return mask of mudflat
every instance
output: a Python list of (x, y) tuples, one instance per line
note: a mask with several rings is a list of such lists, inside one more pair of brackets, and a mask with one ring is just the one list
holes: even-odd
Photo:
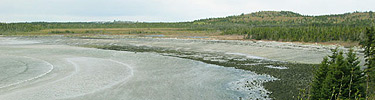
[[(243, 98), (244, 99), (271, 99), (270, 94), (278, 91), (271, 91), (271, 87), (265, 88), (263, 84), (283, 80), (283, 76), (273, 75), (266, 72), (256, 72), (242, 68), (224, 66), (222, 65), (234, 60), (240, 62), (236, 65), (250, 66), (263, 65), (258, 67), (269, 70), (282, 71), (292, 71), (295, 67), (281, 66), (277, 66), (273, 64), (296, 62), (294, 63), (304, 63), (315, 64), (320, 62), (323, 57), (330, 53), (330, 49), (335, 48), (332, 46), (323, 46), (273, 42), (251, 41), (213, 40), (189, 39), (154, 38), (132, 37), (113, 37), (105, 36), (98, 38), (71, 38), (55, 36), (49, 37), (0, 37), (0, 99), (9, 100), (31, 100), (72, 99), (83, 100), (81, 99), (100, 100), (106, 99), (117, 100), (143, 100), (147, 99), (158, 100), (173, 100), (177, 99), (186, 100), (198, 99), (213, 100), (223, 100)], [(124, 50), (103, 50), (102, 46), (111, 46), (124, 47)], [(151, 52), (141, 52), (146, 50)], [(245, 61), (249, 61), (246, 63), (241, 63)], [(173, 53), (167, 52), (172, 50)], [(182, 54), (188, 52), (190, 54)], [(309, 80), (308, 76), (305, 80)]]

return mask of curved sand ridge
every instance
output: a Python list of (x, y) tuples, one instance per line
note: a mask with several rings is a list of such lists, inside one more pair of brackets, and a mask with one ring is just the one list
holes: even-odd
[(39, 78), (49, 73), (54, 69), (53, 65), (43, 60), (38, 59), (29, 57), (9, 56), (9, 55), (5, 57), (4, 56), (0, 56), (1, 64), (0, 68), (2, 69), (0, 75), (0, 81), (1, 81), (0, 85), (0, 89), (9, 87), (23, 83), (29, 81)]
[[(95, 58), (81, 57), (76, 58), (66, 58), (66, 61), (72, 64), (75, 68), (75, 72), (63, 78), (51, 82), (46, 85), (40, 86), (39, 87), (30, 89), (31, 90), (18, 91), (11, 94), (7, 94), (4, 98), (1, 95), (0, 98), (4, 99), (9, 100), (20, 100), (37, 99), (41, 100), (42, 99), (59, 99), (75, 97), (84, 95), (89, 93), (93, 93), (100, 90), (110, 87), (113, 85), (126, 81), (129, 77), (133, 76), (133, 72), (129, 66), (123, 63), (117, 61), (105, 59)], [(23, 96), (15, 96), (21, 94)]]

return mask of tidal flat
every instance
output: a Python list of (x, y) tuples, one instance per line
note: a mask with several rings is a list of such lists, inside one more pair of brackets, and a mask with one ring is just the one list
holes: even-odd
[[(296, 99), (300, 90), (306, 88), (311, 80), (313, 67), (321, 61), (324, 56), (328, 55), (335, 46), (306, 45), (302, 44), (256, 41), (212, 40), (143, 37), (123, 36), (105, 36), (85, 37), (46, 36), (8, 37), (0, 37), (0, 73), (0, 99), (9, 100), (24, 100), (35, 99), (39, 100), (62, 99), (71, 100), (92, 99), (101, 100), (105, 99), (118, 100), (143, 100), (147, 99), (158, 100), (173, 100), (178, 99), (183, 100), (202, 99), (206, 100), (261, 99)], [(345, 50), (347, 48), (339, 48)]]

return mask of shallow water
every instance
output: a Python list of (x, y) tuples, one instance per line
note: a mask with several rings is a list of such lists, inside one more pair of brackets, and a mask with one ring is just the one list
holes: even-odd
[[(241, 97), (245, 99), (255, 98), (268, 99), (269, 92), (263, 88), (262, 83), (278, 79), (265, 75), (259, 75), (252, 72), (231, 68), (208, 64), (202, 62), (173, 57), (164, 56), (153, 53), (139, 53), (96, 49), (75, 47), (64, 45), (46, 45), (42, 43), (32, 44), (38, 42), (32, 41), (27, 42), (18, 42), (17, 45), (11, 43), (0, 45), (0, 58), (4, 61), (0, 61), (1, 72), (7, 72), (2, 73), (0, 87), (0, 100), (50, 100), (52, 99), (101, 100), (105, 99), (110, 100), (186, 100), (228, 100), (237, 99)], [(34, 70), (25, 71), (26, 66), (28, 68), (34, 68)], [(28, 75), (22, 75), (27, 71)]]

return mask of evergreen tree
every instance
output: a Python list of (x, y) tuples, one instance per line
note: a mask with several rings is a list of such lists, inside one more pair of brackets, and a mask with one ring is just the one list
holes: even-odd
[(336, 61), (336, 59), (338, 55), (338, 49), (336, 46), (336, 48), (331, 50), (332, 54), (333, 55), (328, 56), (330, 59), (331, 60), (327, 63), (332, 64), (334, 64)]
[(329, 99), (333, 100), (340, 96), (340, 94), (342, 91), (344, 75), (343, 68), (346, 64), (344, 59), (343, 52), (338, 52), (338, 50), (337, 48), (331, 51), (333, 52), (331, 56), (328, 56), (332, 59), (328, 62), (328, 69), (327, 74), (323, 81), (321, 89), (321, 98), (318, 99)]
[(330, 97), (333, 98), (335, 100), (339, 98), (340, 98), (344, 88), (348, 82), (347, 81), (346, 82), (347, 78), (345, 75), (346, 71), (347, 73), (347, 68), (345, 59), (342, 51), (340, 51), (337, 56), (334, 64), (332, 64), (332, 70), (330, 70), (332, 75), (335, 78), (330, 82), (334, 82), (330, 84), (333, 84), (332, 87), (336, 87), (332, 92), (334, 97)]
[[(351, 99), (355, 97), (359, 97), (356, 95), (360, 95), (363, 94), (364, 89), (362, 85), (363, 81), (363, 73), (360, 69), (358, 58), (357, 59), (356, 55), (352, 49), (347, 53), (346, 52), (347, 57), (345, 58), (343, 53), (342, 51), (338, 51), (337, 47), (336, 49), (332, 50), (332, 55), (325, 57), (317, 69), (314, 73), (314, 78), (312, 82), (311, 97), (312, 100), (327, 99), (333, 100), (340, 99)], [(328, 57), (330, 57), (330, 60), (328, 60)]]
[(370, 95), (375, 95), (375, 86), (374, 88), (375, 82), (374, 84), (375, 80), (375, 31), (374, 27), (370, 28), (366, 28), (366, 38), (364, 44), (361, 45), (365, 48), (365, 56), (366, 62), (365, 66), (367, 66), (366, 70), (365, 68), (366, 74), (366, 94), (367, 100)]
[(322, 62), (321, 63), (315, 71), (314, 74), (314, 78), (312, 84), (311, 96), (313, 100), (321, 98), (324, 98), (325, 97), (323, 93), (324, 91), (322, 90), (322, 86), (323, 82), (325, 79), (327, 75), (329, 63), (328, 65), (328, 58), (326, 57), (324, 57)]
[[(351, 99), (358, 98), (358, 95), (363, 94), (364, 92), (364, 86), (363, 88), (362, 83), (364, 83), (363, 79), (364, 75), (363, 74), (363, 70), (362, 72), (359, 65), (360, 61), (358, 61), (358, 57), (356, 57), (356, 54), (353, 49), (350, 49), (348, 53), (345, 55), (347, 55), (346, 62), (347, 60), (347, 65), (350, 70), (350, 78), (349, 83), (347, 88), (345, 88), (345, 92), (343, 94), (344, 97), (351, 98)], [(357, 95), (355, 95), (356, 93)]]

